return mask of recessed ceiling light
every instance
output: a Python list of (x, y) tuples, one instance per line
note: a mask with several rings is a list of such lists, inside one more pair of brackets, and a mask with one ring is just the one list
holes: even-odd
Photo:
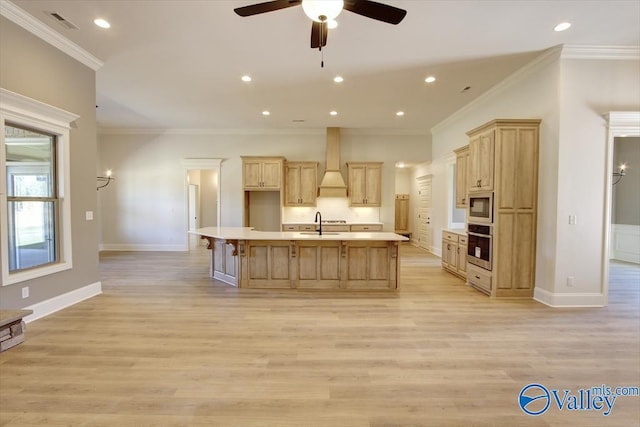
[(558, 24), (555, 28), (554, 26), (554, 31), (559, 32), (564, 31), (571, 27), (571, 23), (567, 22), (565, 22)]
[(342, 76), (337, 76), (333, 78), (334, 82), (339, 83), (343, 82), (344, 80)]
[(329, 29), (334, 29), (338, 27), (338, 22), (335, 20), (330, 20), (327, 22), (328, 28)]
[(262, 115), (267, 116), (271, 115), (269, 114), (271, 113), (267, 110), (266, 110), (262, 112)]
[(334, 110), (330, 112), (330, 115), (335, 116), (338, 114), (337, 111)]
[(95, 25), (99, 26), (101, 28), (107, 29), (111, 27), (110, 23), (104, 19), (102, 18), (98, 18), (93, 21)]
[(435, 81), (437, 79), (433, 76), (428, 76), (425, 80), (426, 83), (431, 83)]
[(396, 111), (396, 116), (404, 116), (405, 112), (404, 114), (404, 111), (398, 111), (397, 113)]
[(398, 168), (405, 168), (405, 164), (402, 162), (398, 162), (397, 165)]
[(242, 81), (247, 82), (251, 82), (252, 80), (252, 78), (248, 75), (243, 75), (241, 78)]

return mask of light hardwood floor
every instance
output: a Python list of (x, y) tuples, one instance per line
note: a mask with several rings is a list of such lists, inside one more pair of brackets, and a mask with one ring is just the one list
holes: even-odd
[(560, 411), (554, 407), (536, 418), (523, 413), (517, 403), (519, 391), (533, 381), (562, 391), (597, 386), (640, 386), (640, 290), (638, 269), (621, 272), (611, 284), (610, 304), (607, 308), (553, 309), (533, 301), (494, 301), (466, 286), (460, 279), (441, 270), (440, 259), (412, 246), (402, 246), (401, 290), (397, 293), (363, 292), (239, 290), (208, 279), (207, 253), (102, 253), (100, 263), (104, 294), (28, 324), (26, 342), (0, 355), (0, 426), (264, 426), (632, 426), (640, 424), (640, 398), (618, 397), (609, 417), (590, 411)]

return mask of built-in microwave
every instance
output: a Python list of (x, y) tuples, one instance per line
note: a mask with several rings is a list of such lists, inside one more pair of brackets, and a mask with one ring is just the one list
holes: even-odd
[(479, 192), (477, 193), (470, 193), (468, 197), (468, 208), (467, 221), (470, 223), (480, 223), (493, 224), (493, 192)]

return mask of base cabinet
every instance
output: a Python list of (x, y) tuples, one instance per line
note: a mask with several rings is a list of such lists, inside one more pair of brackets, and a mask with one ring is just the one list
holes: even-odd
[(447, 271), (466, 279), (467, 268), (466, 257), (468, 244), (466, 234), (460, 234), (447, 231), (443, 231), (442, 236), (442, 267)]
[(214, 242), (214, 248), (210, 254), (212, 259), (210, 276), (216, 279), (235, 286), (238, 286), (238, 274), (237, 257), (234, 255), (235, 249), (233, 245), (228, 243), (225, 240), (217, 239)]
[(250, 240), (228, 241), (224, 239), (209, 238), (211, 252), (211, 277), (243, 288), (338, 289), (369, 290), (374, 289), (398, 289), (399, 252), (399, 241), (356, 241), (280, 240), (266, 241)]

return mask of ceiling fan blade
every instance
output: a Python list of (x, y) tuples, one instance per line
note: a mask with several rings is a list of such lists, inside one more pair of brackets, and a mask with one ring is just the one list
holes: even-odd
[(278, 10), (298, 5), (303, 2), (300, 0), (275, 0), (246, 6), (237, 8), (234, 9), (234, 12), (240, 16), (245, 17), (259, 14)]
[(328, 26), (326, 21), (321, 23), (321, 22), (312, 21), (311, 40), (311, 48), (317, 48), (326, 46), (328, 33)]
[(402, 21), (407, 12), (405, 10), (388, 5), (368, 0), (346, 0), (344, 3), (344, 9), (363, 16), (380, 21), (396, 25)]

